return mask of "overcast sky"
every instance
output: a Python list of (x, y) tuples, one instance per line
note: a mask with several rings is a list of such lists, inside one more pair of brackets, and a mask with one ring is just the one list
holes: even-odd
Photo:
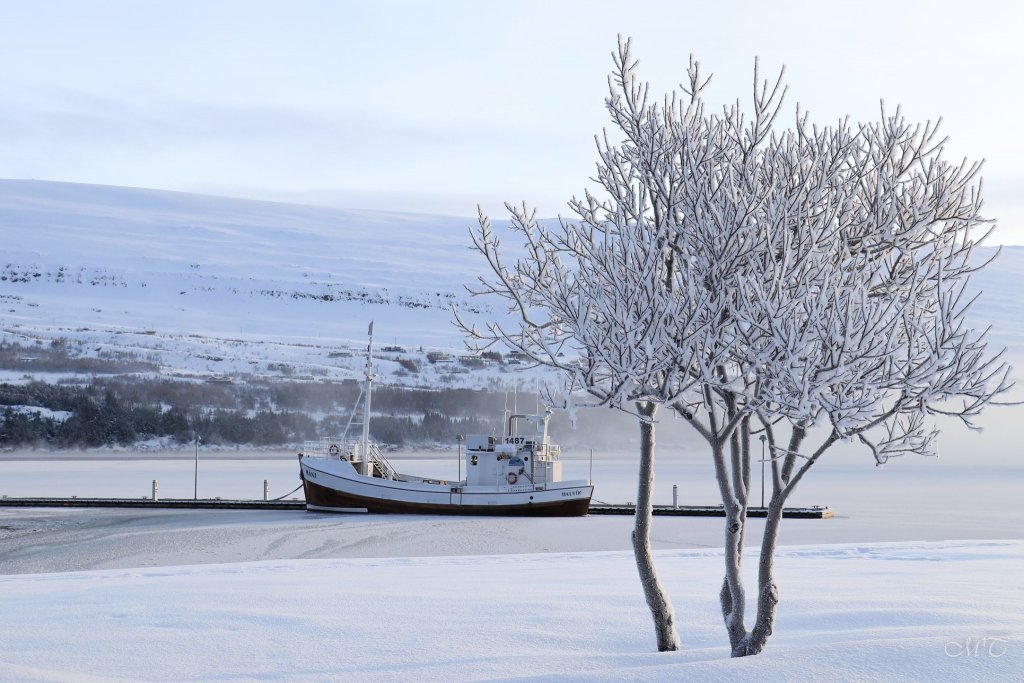
[(504, 200), (528, 200), (548, 216), (565, 210), (565, 201), (588, 186), (594, 163), (593, 135), (606, 125), (603, 99), (617, 33), (633, 36), (642, 74), (661, 93), (681, 82), (691, 52), (716, 76), (709, 97), (714, 104), (749, 95), (754, 55), (760, 55), (765, 72), (787, 65), (790, 113), (798, 100), (822, 124), (848, 113), (855, 121), (877, 117), (879, 99), (902, 104), (911, 119), (944, 118), (951, 156), (986, 158), (987, 214), (1001, 220), (996, 241), (1024, 244), (1024, 140), (1021, 123), (1024, 77), (1024, 14), (1019, 3), (999, 2), (818, 2), (559, 2), (306, 2), (0, 1), (0, 176), (150, 187), (321, 203), (350, 207), (472, 215), (478, 202), (496, 214)]

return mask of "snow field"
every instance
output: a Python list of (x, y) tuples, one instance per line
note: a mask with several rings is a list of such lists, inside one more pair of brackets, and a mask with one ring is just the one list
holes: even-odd
[[(613, 681), (625, 680), (1016, 681), (1024, 664), (1024, 594), (1019, 577), (1024, 569), (1024, 542), (978, 541), (794, 547), (780, 549), (778, 563), (782, 600), (776, 633), (762, 656), (730, 660), (715, 597), (722, 576), (720, 551), (658, 551), (659, 569), (677, 607), (684, 650), (676, 653), (654, 653), (653, 633), (629, 551), (458, 557), (281, 561), (9, 576), (0, 576), (0, 601), (19, 618), (0, 621), (1, 680), (302, 680), (383, 681), (538, 680)], [(745, 568), (752, 582), (756, 558), (749, 557)]]

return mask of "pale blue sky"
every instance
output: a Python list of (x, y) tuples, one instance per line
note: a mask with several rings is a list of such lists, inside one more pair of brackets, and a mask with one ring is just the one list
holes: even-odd
[(478, 202), (497, 213), (503, 200), (529, 200), (547, 216), (563, 210), (565, 201), (588, 186), (594, 163), (593, 135), (605, 125), (603, 98), (617, 32), (633, 36), (642, 71), (659, 93), (678, 84), (691, 51), (716, 77), (709, 96), (716, 102), (749, 95), (753, 57), (759, 55), (766, 71), (787, 65), (790, 111), (798, 99), (822, 123), (848, 113), (856, 120), (876, 116), (880, 97), (919, 120), (943, 116), (952, 154), (986, 158), (987, 213), (1000, 219), (999, 241), (1024, 244), (1024, 139), (1020, 126), (1024, 70), (1024, 13), (1018, 4), (991, 2), (620, 2), (212, 2), (146, 2), (110, 1), (0, 2), (0, 140), (0, 176), (140, 186), (325, 203), (343, 206), (472, 215)]

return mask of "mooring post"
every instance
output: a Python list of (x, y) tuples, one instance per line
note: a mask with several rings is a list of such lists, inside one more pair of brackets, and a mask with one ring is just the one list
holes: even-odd
[(767, 438), (763, 433), (759, 438), (762, 444), (761, 473), (761, 508), (765, 507), (764, 498), (765, 500), (765, 445)]
[(265, 479), (263, 485), (263, 496), (264, 501), (269, 501), (269, 493), (270, 492), (269, 485), (269, 480)]
[(678, 509), (678, 488), (675, 483), (673, 486), (673, 509)]
[(152, 500), (157, 502), (158, 498), (158, 480), (154, 479), (152, 482)]
[(198, 473), (199, 451), (199, 446), (202, 438), (197, 433), (195, 436), (195, 458), (194, 481), (194, 500), (198, 500), (197, 492), (198, 490)]

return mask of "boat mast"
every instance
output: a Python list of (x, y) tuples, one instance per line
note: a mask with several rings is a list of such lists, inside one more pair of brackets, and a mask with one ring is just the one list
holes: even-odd
[(373, 471), (369, 453), (369, 432), (371, 405), (371, 397), (372, 383), (375, 378), (372, 363), (372, 345), (373, 323), (371, 320), (368, 330), (368, 341), (364, 391), (365, 396), (364, 405), (363, 425), (361, 445), (361, 451), (363, 459), (363, 474), (370, 477)]

